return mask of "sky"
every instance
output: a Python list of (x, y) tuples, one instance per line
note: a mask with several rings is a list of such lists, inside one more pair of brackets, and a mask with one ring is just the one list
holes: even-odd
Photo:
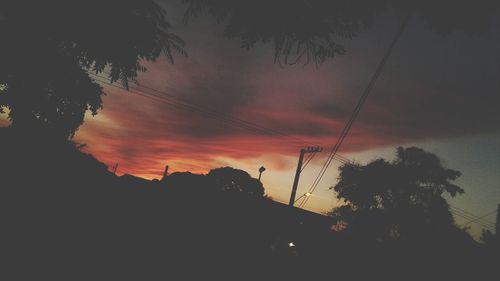
[[(290, 137), (266, 136), (213, 118), (209, 115), (186, 110), (115, 87), (105, 85), (104, 109), (95, 117), (88, 115), (85, 123), (76, 134), (75, 141), (87, 144), (85, 150), (110, 167), (118, 162), (118, 174), (128, 173), (151, 179), (161, 177), (165, 165), (169, 165), (170, 172), (181, 171), (205, 173), (214, 168), (228, 166), (242, 169), (257, 177), (259, 166), (267, 167), (261, 178), (268, 195), (280, 202), (288, 202), (300, 148), (307, 144), (324, 147), (324, 152), (317, 155), (302, 174), (297, 195), (307, 191), (377, 66), (399, 26), (399, 22), (386, 13), (377, 16), (372, 27), (364, 30), (352, 40), (343, 41), (348, 52), (320, 65), (305, 65), (281, 66), (274, 63), (271, 46), (261, 44), (250, 50), (241, 49), (239, 40), (229, 40), (224, 37), (224, 27), (209, 16), (199, 16), (186, 25), (182, 21), (181, 7), (171, 1), (164, 1), (168, 20), (173, 26), (172, 31), (185, 40), (188, 57), (176, 56), (173, 66), (162, 56), (155, 62), (145, 63), (148, 71), (138, 77), (139, 85), (158, 90), (158, 95), (178, 97), (190, 101), (200, 107), (225, 114), (284, 133)], [(500, 202), (500, 114), (498, 110), (500, 87), (500, 24), (488, 31), (473, 35), (454, 33), (444, 36), (432, 31), (419, 17), (412, 17), (339, 153), (362, 164), (378, 158), (394, 159), (397, 146), (418, 146), (438, 155), (445, 166), (463, 173), (456, 183), (466, 190), (464, 195), (449, 200), (452, 205), (480, 216), (494, 210)], [(329, 187), (336, 184), (339, 163), (334, 161), (305, 208), (317, 212), (326, 212), (339, 204)], [(480, 231), (479, 225), (470, 224), (476, 237)], [(490, 222), (495, 222), (495, 215), (483, 218)], [(462, 218), (457, 217), (457, 223), (466, 223)]]

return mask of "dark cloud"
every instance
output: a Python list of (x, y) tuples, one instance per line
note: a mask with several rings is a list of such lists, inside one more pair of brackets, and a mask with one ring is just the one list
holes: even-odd
[[(367, 101), (354, 127), (371, 135), (383, 135), (397, 141), (463, 136), (472, 134), (494, 132), (500, 129), (500, 113), (498, 109), (500, 88), (500, 37), (495, 30), (480, 37), (472, 37), (462, 34), (454, 34), (447, 37), (438, 36), (416, 27), (419, 22), (415, 20), (413, 27), (406, 32)], [(345, 120), (349, 117), (362, 91), (357, 91), (339, 100), (323, 99), (314, 104), (311, 108), (316, 113), (326, 117), (338, 120)]]

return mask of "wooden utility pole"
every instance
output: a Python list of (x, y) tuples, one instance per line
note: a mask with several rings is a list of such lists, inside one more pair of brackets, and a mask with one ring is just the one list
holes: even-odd
[(114, 175), (115, 173), (115, 176), (117, 171), (118, 165), (118, 164), (117, 162), (114, 166), (113, 164), (112, 171)]
[(293, 206), (295, 202), (296, 193), (298, 185), (300, 175), (303, 168), (303, 164), (304, 156), (307, 153), (314, 153), (321, 152), (323, 148), (317, 147), (308, 147), (305, 149), (301, 149), (300, 152), (298, 163), (292, 188), (291, 197), (290, 196), (289, 206)]
[(168, 172), (169, 166), (167, 165), (166, 164), (162, 178), (160, 181), (166, 181), (166, 180), (168, 176)]

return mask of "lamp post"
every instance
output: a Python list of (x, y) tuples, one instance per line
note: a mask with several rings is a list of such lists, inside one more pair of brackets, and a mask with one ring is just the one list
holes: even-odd
[(259, 176), (258, 180), (261, 181), (261, 177), (262, 173), (267, 169), (263, 166), (262, 165), (259, 169)]

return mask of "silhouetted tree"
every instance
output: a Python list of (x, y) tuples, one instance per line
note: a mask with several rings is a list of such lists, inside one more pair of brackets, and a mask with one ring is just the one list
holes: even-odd
[(351, 39), (359, 33), (362, 26), (370, 26), (376, 14), (384, 10), (390, 10), (395, 13), (397, 17), (402, 18), (410, 14), (414, 14), (425, 19), (433, 29), (440, 33), (445, 34), (455, 30), (459, 30), (472, 33), (483, 30), (489, 26), (491, 20), (498, 9), (495, 1), (477, 1), (473, 2), (448, 0), (436, 1), (402, 0), (181, 0), (188, 5), (185, 20), (206, 11), (215, 16), (217, 21), (226, 24), (226, 37), (240, 39), (242, 47), (249, 49), (258, 43), (269, 43), (273, 45), (275, 50), (274, 57), (275, 62), (293, 64), (299, 61), (320, 63), (339, 54), (345, 54), (345, 49), (341, 41)]
[(188, 6), (185, 16), (186, 23), (192, 17), (206, 11), (215, 16), (218, 21), (226, 24), (225, 34), (229, 38), (240, 38), (242, 48), (250, 49), (258, 43), (271, 43), (275, 48), (274, 61), (279, 63), (292, 64), (300, 61), (311, 62), (318, 64), (336, 55), (345, 53), (344, 45), (338, 43), (339, 39), (349, 39), (356, 35), (363, 24), (368, 25), (372, 20), (373, 12), (380, 8), (380, 4), (376, 1), (316, 1), (294, 0), (275, 0), (271, 1), (263, 0), (250, 1), (246, 0), (183, 0)]
[(88, 71), (98, 74), (105, 72), (112, 82), (119, 80), (127, 87), (129, 79), (135, 80), (139, 72), (147, 71), (140, 61), (153, 61), (163, 53), (172, 63), (174, 50), (184, 55), (182, 40), (168, 31), (170, 27), (165, 18), (165, 11), (152, 1), (135, 0), (81, 1), (66, 1), (58, 0), (22, 2), (9, 0), (0, 3), (0, 33), (2, 40), (0, 47), (0, 85), (2, 85), (0, 97), (0, 107), (7, 107), (13, 128), (32, 130), (41, 129), (63, 138), (71, 138), (82, 123), (87, 110), (95, 115), (102, 106), (103, 89), (89, 76)]
[(236, 169), (229, 167), (224, 167), (211, 170), (206, 176), (208, 180), (208, 184), (220, 190), (224, 191), (235, 192), (251, 196), (252, 197), (260, 198), (264, 196), (264, 188), (261, 182), (256, 179), (251, 177), (248, 173), (242, 170)]
[(489, 230), (482, 229), (482, 234), (480, 240), (485, 243), (490, 250), (494, 251), (498, 254), (500, 254), (500, 239), (498, 234), (493, 233)]
[(443, 195), (448, 194), (452, 196), (464, 193), (463, 189), (449, 182), (460, 176), (460, 172), (443, 167), (438, 157), (419, 148), (414, 147), (406, 148), (399, 147), (397, 151), (397, 157), (392, 163), (380, 158), (365, 165), (355, 164), (346, 164), (340, 167), (340, 174), (338, 183), (333, 187), (337, 194), (337, 198), (343, 201), (344, 205), (333, 210), (332, 214), (339, 219), (340, 224), (344, 226), (347, 233), (378, 241), (419, 239), (424, 241), (451, 231), (457, 231), (448, 204)]

